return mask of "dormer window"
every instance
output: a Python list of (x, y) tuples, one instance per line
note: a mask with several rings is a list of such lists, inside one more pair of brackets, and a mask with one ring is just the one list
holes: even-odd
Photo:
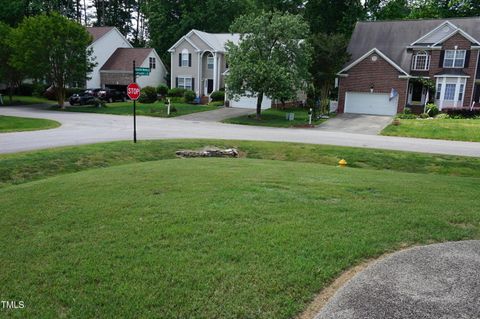
[(429, 70), (430, 62), (430, 58), (429, 54), (425, 51), (420, 51), (414, 55), (412, 65), (412, 70), (421, 71), (425, 71)]
[(445, 53), (443, 67), (446, 68), (463, 68), (465, 63), (466, 51), (467, 50), (445, 50)]

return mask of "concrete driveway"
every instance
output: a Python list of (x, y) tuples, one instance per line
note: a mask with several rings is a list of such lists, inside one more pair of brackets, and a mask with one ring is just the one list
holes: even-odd
[(176, 119), (195, 121), (216, 122), (220, 122), (226, 119), (240, 116), (245, 115), (254, 114), (256, 110), (241, 108), (223, 107), (216, 110), (194, 113), (189, 114), (182, 116), (176, 117)]
[[(314, 129), (299, 129), (260, 127), (241, 125), (236, 125), (214, 122), (190, 121), (138, 116), (138, 139), (154, 139), (195, 138), (288, 142), (361, 147), (418, 152), (480, 157), (480, 143), (462, 142), (382, 136), (336, 132), (321, 131)], [(124, 140), (132, 140), (132, 116), (51, 111), (40, 108), (22, 107), (0, 107), (0, 114), (15, 116), (52, 119), (61, 122), (62, 126), (55, 129), (28, 132), (0, 133), (0, 153), (8, 153), (62, 146), (88, 144), (102, 142)]]
[(315, 319), (419, 319), (480, 319), (480, 241), (465, 241), (431, 245), (413, 248), (396, 253), (378, 261), (354, 277), (334, 295)]
[(377, 135), (388, 125), (392, 122), (393, 116), (362, 115), (364, 114), (338, 114), (337, 116), (328, 120), (317, 127), (318, 130), (327, 131), (343, 132), (363, 134), (373, 135)]

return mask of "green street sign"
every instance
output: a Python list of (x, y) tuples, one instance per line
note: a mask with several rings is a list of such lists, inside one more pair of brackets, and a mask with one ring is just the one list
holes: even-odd
[(140, 67), (136, 67), (138, 68), (135, 68), (136, 75), (141, 76), (146, 76), (150, 75), (150, 68)]

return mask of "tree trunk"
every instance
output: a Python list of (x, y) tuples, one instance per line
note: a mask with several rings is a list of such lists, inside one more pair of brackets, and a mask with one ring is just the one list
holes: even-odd
[(56, 88), (57, 96), (57, 101), (61, 109), (65, 109), (65, 90), (62, 84), (62, 87)]
[(256, 118), (258, 120), (262, 119), (261, 118), (261, 109), (263, 98), (264, 93), (263, 92), (259, 92), (257, 98)]

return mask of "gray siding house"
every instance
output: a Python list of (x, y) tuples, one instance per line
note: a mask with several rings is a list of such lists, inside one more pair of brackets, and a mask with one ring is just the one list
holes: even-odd
[(168, 51), (171, 55), (171, 87), (177, 87), (192, 90), (200, 97), (206, 97), (212, 92), (225, 87), (224, 73), (228, 68), (225, 57), (225, 46), (228, 40), (238, 44), (240, 38), (240, 34), (218, 34), (208, 33), (196, 30), (191, 30), (171, 47)]

